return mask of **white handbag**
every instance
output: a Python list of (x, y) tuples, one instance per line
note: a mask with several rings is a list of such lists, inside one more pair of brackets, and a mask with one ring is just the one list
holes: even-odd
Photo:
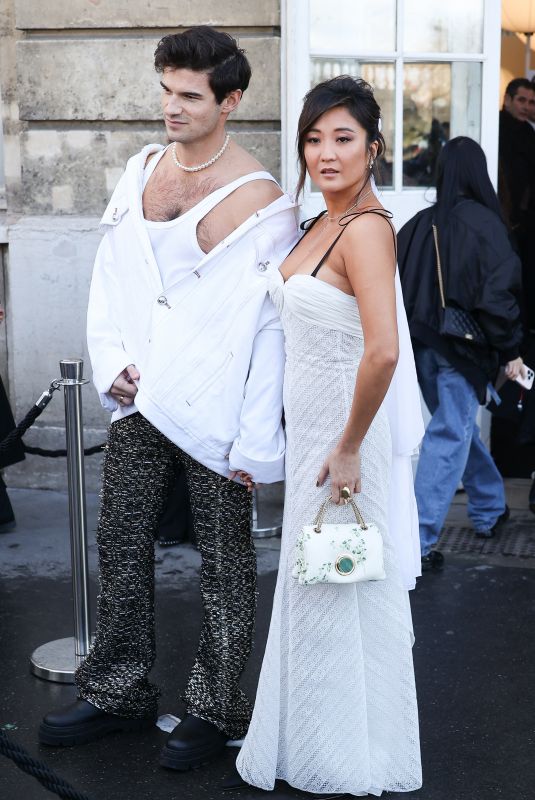
[(323, 523), (328, 505), (335, 502), (329, 496), (322, 505), (313, 524), (304, 526), (298, 537), (296, 548), (296, 559), (292, 574), (302, 586), (320, 583), (348, 583), (379, 580), (385, 579), (382, 536), (376, 525), (365, 523), (353, 499), (347, 501), (355, 513), (356, 523)]

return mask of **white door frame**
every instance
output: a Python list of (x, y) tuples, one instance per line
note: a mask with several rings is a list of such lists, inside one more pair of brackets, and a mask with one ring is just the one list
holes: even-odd
[[(294, 192), (298, 175), (295, 142), (298, 119), (305, 93), (310, 87), (309, 32), (309, 0), (282, 0), (281, 7), (281, 75), (282, 81), (281, 90), (282, 104), (281, 121), (282, 139), (281, 143), (282, 185), (285, 190)], [(402, 58), (412, 61), (476, 61), (482, 63), (481, 133), (481, 145), (486, 154), (491, 178), (495, 186), (497, 180), (500, 59), (501, 0), (485, 0), (484, 9), (483, 54), (405, 53)], [(387, 208), (394, 212), (394, 221), (398, 227), (434, 199), (434, 190), (409, 188), (400, 190), (384, 189), (382, 199)], [(400, 156), (401, 152), (403, 101), (401, 90), (396, 93), (395, 162), (395, 185), (401, 186), (402, 165)], [(403, 66), (401, 55), (402, 27), (397, 25), (397, 51), (390, 56), (396, 65), (396, 86), (402, 86)], [(321, 209), (321, 195), (309, 193), (304, 199), (303, 212), (305, 216), (310, 216)], [(404, 0), (398, 0), (398, 20), (401, 24)], [(381, 60), (380, 54), (376, 58), (367, 52), (366, 61)]]
[[(309, 20), (309, 0), (281, 0), (281, 172), (283, 189), (292, 193), (297, 183), (298, 173), (295, 143), (298, 119), (304, 96), (310, 87)], [(482, 63), (481, 129), (480, 143), (486, 155), (490, 177), (496, 188), (498, 163), (500, 62), (501, 52), (501, 0), (484, 0), (483, 49), (482, 54), (434, 53), (404, 54), (405, 60), (438, 61), (477, 61)], [(434, 199), (434, 190), (412, 188), (398, 191), (383, 189), (382, 201), (394, 214), (394, 221), (398, 228)], [(403, 107), (402, 91), (396, 92), (395, 161), (395, 185), (401, 186), (402, 171), (401, 154)], [(402, 86), (403, 64), (401, 57), (403, 0), (398, 0), (397, 51), (392, 53), (396, 66), (396, 87)], [(322, 206), (321, 194), (305, 195), (302, 212), (304, 217), (318, 213)], [(482, 409), (479, 415), (482, 439), (488, 446), (490, 437), (490, 414)], [(374, 61), (373, 55), (366, 53), (366, 60)]]

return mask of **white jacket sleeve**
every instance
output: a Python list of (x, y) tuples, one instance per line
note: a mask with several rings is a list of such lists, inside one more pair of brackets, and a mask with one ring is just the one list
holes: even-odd
[(240, 419), (240, 436), (234, 441), (229, 458), (230, 470), (246, 470), (257, 483), (272, 483), (284, 479), (284, 463), (285, 437), (282, 425), (282, 393), (285, 359), (283, 329), (274, 306), (270, 299), (266, 296), (261, 317), (262, 324), (254, 340), (250, 367)]
[(87, 335), (88, 347), (93, 373), (93, 382), (98, 392), (102, 406), (112, 412), (118, 408), (118, 404), (109, 391), (116, 377), (132, 362), (124, 348), (117, 321), (119, 314), (118, 305), (115, 301), (118, 296), (118, 283), (113, 267), (113, 258), (107, 234), (102, 240), (97, 252), (90, 289), (87, 319)]

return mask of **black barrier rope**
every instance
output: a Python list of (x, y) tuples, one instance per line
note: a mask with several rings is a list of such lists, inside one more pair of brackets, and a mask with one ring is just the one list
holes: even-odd
[(88, 796), (79, 792), (73, 788), (63, 779), (58, 776), (43, 763), (33, 758), (20, 746), (10, 741), (5, 731), (0, 729), (0, 753), (12, 761), (24, 772), (34, 777), (47, 789), (62, 798), (66, 798), (66, 800), (91, 800)]
[[(0, 444), (0, 454), (9, 450), (27, 431), (31, 427), (47, 406), (51, 400), (55, 391), (59, 390), (61, 384), (57, 381), (52, 381), (48, 390), (45, 391), (32, 407), (21, 422), (14, 428)], [(59, 457), (65, 457), (67, 453), (66, 449), (50, 450), (29, 446), (22, 442), (24, 451), (28, 454), (54, 458)], [(102, 452), (105, 446), (105, 442), (100, 444), (86, 449), (84, 449), (84, 456), (90, 456)]]
[[(61, 457), (65, 457), (67, 453), (66, 449), (50, 450), (29, 446), (23, 443), (24, 452), (33, 455), (38, 455), (38, 456), (54, 458)], [(106, 443), (103, 443), (83, 450), (85, 456), (90, 456), (102, 452), (106, 445)]]
[(53, 381), (50, 385), (49, 389), (43, 393), (23, 419), (7, 436), (0, 444), (0, 453), (8, 451), (25, 433), (34, 423), (44, 410), (52, 399), (54, 391), (59, 390), (59, 385), (57, 381)]

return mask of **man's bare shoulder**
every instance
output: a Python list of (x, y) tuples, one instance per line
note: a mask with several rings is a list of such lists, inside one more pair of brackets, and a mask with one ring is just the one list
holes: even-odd
[(227, 212), (230, 212), (233, 219), (235, 227), (237, 227), (256, 212), (268, 206), (282, 196), (283, 194), (279, 186), (274, 182), (267, 179), (255, 179), (237, 188), (225, 201)]
[(249, 152), (244, 148), (236, 143), (234, 139), (232, 149), (229, 154), (231, 158), (232, 169), (243, 174), (259, 171), (264, 171), (265, 167)]
[(235, 190), (234, 195), (237, 200), (242, 204), (248, 203), (257, 204), (259, 208), (269, 204), (283, 195), (283, 192), (277, 183), (266, 178), (257, 178), (246, 183)]

